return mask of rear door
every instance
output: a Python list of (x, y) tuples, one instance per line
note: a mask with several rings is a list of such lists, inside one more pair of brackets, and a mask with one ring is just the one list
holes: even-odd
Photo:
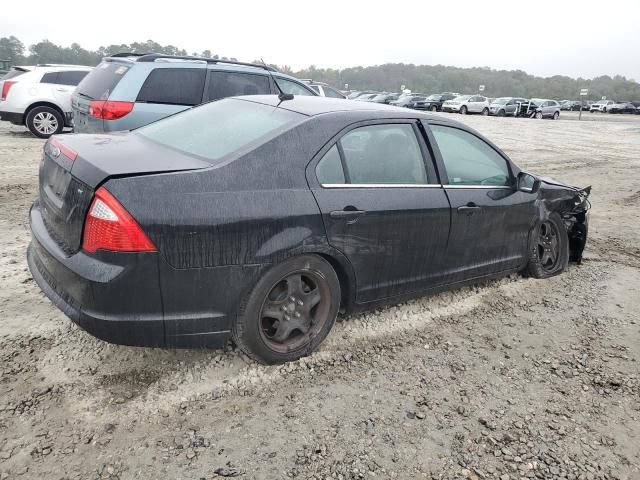
[(452, 218), (451, 232), (446, 255), (449, 282), (461, 281), (520, 267), (526, 262), (529, 230), (535, 217), (535, 195), (517, 191), (510, 162), (488, 143), (471, 132), (453, 126), (435, 123), (430, 124), (428, 133), (438, 164), (445, 190), (451, 204)]
[(450, 206), (442, 187), (437, 181), (434, 166), (415, 120), (359, 123), (341, 136), (339, 140), (326, 146), (308, 167), (307, 178), (322, 213), (329, 243), (349, 258), (356, 275), (356, 299), (362, 303), (424, 289), (443, 282), (443, 262), (449, 230)]

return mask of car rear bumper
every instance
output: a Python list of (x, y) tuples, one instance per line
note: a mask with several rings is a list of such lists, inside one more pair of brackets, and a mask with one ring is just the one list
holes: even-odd
[[(36, 202), (30, 212), (32, 239), (27, 252), (28, 265), (34, 279), (45, 295), (76, 324), (95, 337), (115, 344), (152, 347), (199, 348), (219, 348), (226, 344), (230, 336), (230, 316), (225, 312), (234, 311), (240, 294), (233, 295), (233, 287), (226, 288), (229, 282), (253, 279), (253, 269), (234, 268), (177, 270), (170, 267), (159, 253), (130, 253), (98, 252), (94, 256), (80, 251), (68, 257), (49, 235)], [(206, 287), (213, 284), (225, 286), (211, 292)]]
[(8, 121), (14, 124), (19, 125), (23, 125), (24, 123), (24, 116), (22, 113), (18, 113), (5, 111), (0, 111), (0, 120), (4, 121)]

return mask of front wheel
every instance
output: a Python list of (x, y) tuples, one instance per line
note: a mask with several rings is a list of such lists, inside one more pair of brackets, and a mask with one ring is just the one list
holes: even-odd
[(268, 364), (278, 364), (296, 360), (313, 352), (326, 337), (333, 326), (339, 310), (341, 296), (340, 283), (334, 270), (328, 262), (316, 255), (306, 255), (288, 260), (271, 268), (256, 284), (243, 304), (232, 328), (232, 336), (238, 347), (255, 360)]
[(537, 119), (543, 119), (543, 115), (542, 112), (536, 112), (535, 117)]
[(506, 110), (502, 109), (498, 111), (497, 116), (502, 117), (506, 116), (505, 115), (505, 111)]
[(485, 107), (482, 111), (482, 115), (484, 116), (488, 116), (489, 114), (489, 109)]
[(568, 264), (569, 258), (569, 243), (566, 228), (560, 216), (554, 212), (546, 219), (540, 222), (533, 233), (533, 237), (530, 246), (530, 255), (529, 262), (526, 268), (527, 273), (533, 277), (538, 278), (547, 278), (558, 274), (565, 270)]
[(52, 135), (61, 133), (64, 127), (64, 120), (60, 112), (53, 108), (46, 106), (39, 106), (30, 110), (26, 117), (26, 125), (33, 135), (40, 138), (48, 138)]
[(467, 113), (467, 107), (463, 105), (460, 109), (460, 113), (464, 115), (468, 114)]
[(437, 106), (433, 105), (434, 106), (431, 106), (430, 110), (433, 112), (437, 112), (438, 108), (437, 110)]

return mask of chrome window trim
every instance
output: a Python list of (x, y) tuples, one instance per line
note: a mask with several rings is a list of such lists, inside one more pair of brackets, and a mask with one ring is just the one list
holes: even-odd
[(372, 184), (354, 184), (351, 183), (347, 184), (321, 184), (322, 188), (441, 188), (444, 186), (440, 184)]
[(442, 186), (445, 188), (462, 189), (504, 189), (513, 190), (513, 186), (502, 186), (496, 185), (498, 186), (486, 185), (456, 185), (446, 184)]

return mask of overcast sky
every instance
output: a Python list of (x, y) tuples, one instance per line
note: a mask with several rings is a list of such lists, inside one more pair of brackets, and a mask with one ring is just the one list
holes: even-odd
[(162, 44), (172, 44), (192, 52), (208, 49), (215, 53), (248, 61), (261, 58), (270, 63), (289, 65), (296, 69), (309, 66), (342, 68), (396, 62), (461, 66), (487, 66), (497, 69), (520, 69), (536, 75), (549, 76), (556, 74), (587, 77), (621, 74), (640, 82), (640, 0), (576, 1), (557, 0), (511, 1), (448, 0), (439, 2), (402, 0), (393, 2), (314, 0), (209, 1), (205, 0), (141, 1), (101, 0), (17, 1), (4, 0), (0, 9), (0, 36), (15, 35), (27, 45), (46, 39), (64, 46), (77, 42), (86, 48), (95, 49), (100, 46), (152, 39)]

